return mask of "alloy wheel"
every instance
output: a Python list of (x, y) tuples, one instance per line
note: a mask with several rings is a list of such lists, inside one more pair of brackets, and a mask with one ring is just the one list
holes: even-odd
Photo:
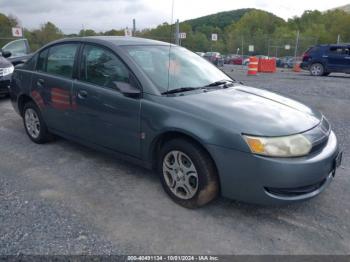
[(323, 69), (322, 65), (318, 64), (316, 64), (311, 67), (311, 71), (312, 75), (317, 76), (321, 76), (323, 73)]
[(31, 108), (28, 108), (25, 112), (25, 125), (29, 135), (33, 138), (36, 139), (40, 136), (40, 121), (36, 111)]
[(175, 196), (182, 199), (187, 200), (193, 198), (196, 194), (198, 190), (198, 174), (195, 166), (190, 158), (183, 152), (174, 150), (169, 152), (163, 159), (163, 175), (166, 183), (168, 187)]

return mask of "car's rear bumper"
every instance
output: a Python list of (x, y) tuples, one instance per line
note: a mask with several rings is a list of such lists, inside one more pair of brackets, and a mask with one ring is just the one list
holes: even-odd
[(302, 62), (300, 65), (301, 68), (305, 70), (309, 70), (310, 65), (309, 64), (308, 62)]
[(220, 178), (221, 192), (224, 197), (251, 203), (271, 205), (275, 205), (294, 202), (309, 199), (316, 196), (325, 190), (332, 180), (335, 169), (334, 162), (339, 153), (339, 149), (337, 139), (333, 131), (330, 136), (327, 144), (323, 149), (308, 156), (300, 158), (268, 158), (216, 146), (209, 145), (208, 148), (216, 163)]

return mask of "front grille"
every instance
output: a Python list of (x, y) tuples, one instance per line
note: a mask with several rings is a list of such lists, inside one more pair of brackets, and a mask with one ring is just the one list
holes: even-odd
[(10, 83), (10, 80), (1, 81), (1, 78), (0, 81), (0, 89), (2, 90), (6, 89), (7, 90), (10, 85), (11, 81)]
[(307, 186), (300, 187), (294, 188), (265, 188), (265, 190), (271, 194), (278, 196), (287, 197), (292, 197), (299, 196), (311, 193), (317, 190), (323, 186), (326, 183), (327, 179), (324, 179), (324, 180), (316, 184), (311, 185)]

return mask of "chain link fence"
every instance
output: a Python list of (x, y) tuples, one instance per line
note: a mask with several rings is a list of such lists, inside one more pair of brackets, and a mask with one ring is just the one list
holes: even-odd
[[(247, 56), (254, 55), (260, 55), (272, 57), (278, 57), (295, 56), (299, 57), (310, 47), (319, 44), (319, 39), (315, 37), (311, 37), (300, 35), (300, 36), (276, 38), (276, 37), (269, 35), (237, 36), (224, 35), (224, 33), (218, 34), (218, 40), (213, 42), (210, 35), (198, 32), (186, 32), (186, 39), (180, 39), (181, 45), (195, 52), (219, 52), (222, 54), (234, 54)], [(154, 36), (151, 31), (137, 31), (134, 36), (139, 37), (152, 39), (165, 42), (176, 43), (175, 31), (175, 27), (172, 32), (168, 32)], [(0, 47), (11, 41), (18, 39), (13, 37), (0, 36)], [(343, 40), (340, 35), (338, 39)], [(338, 42), (335, 39), (334, 43)]]

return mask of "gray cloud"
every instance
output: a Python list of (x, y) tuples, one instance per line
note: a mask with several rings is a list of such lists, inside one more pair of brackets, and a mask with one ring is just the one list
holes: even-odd
[(32, 28), (38, 27), (45, 22), (50, 21), (54, 23), (66, 33), (73, 33), (79, 31), (82, 27), (91, 28), (97, 31), (103, 31), (114, 28), (118, 29), (131, 26), (132, 20), (136, 15), (143, 22), (138, 25), (141, 27), (147, 27), (149, 23), (161, 23), (160, 16), (156, 19), (148, 17), (148, 12), (151, 12), (148, 6), (143, 3), (143, 0), (87, 0), (83, 1), (79, 0), (50, 0), (52, 1), (44, 0), (27, 1), (23, 0), (12, 0), (10, 1), (1, 1), (0, 6), (1, 12), (14, 15), (19, 18), (23, 27)]
[[(21, 22), (22, 26), (30, 29), (37, 28), (42, 24), (48, 21), (53, 22), (66, 33), (77, 33), (82, 27), (89, 28), (99, 31), (104, 31), (112, 29), (119, 29), (132, 26), (132, 19), (136, 18), (138, 28), (146, 28), (153, 27), (164, 22), (170, 22), (171, 18), (171, 4), (172, 0), (30, 0), (0, 0), (0, 12), (18, 17)], [(335, 0), (322, 2), (318, 0), (303, 1), (303, 6), (296, 0), (287, 6), (282, 6), (282, 0), (247, 0), (243, 1), (223, 0), (218, 1), (206, 0), (175, 0), (175, 10), (174, 19), (178, 18), (183, 21), (187, 19), (201, 16), (223, 11), (250, 7), (261, 8), (286, 18), (301, 14), (306, 9), (313, 9), (317, 7), (322, 10), (344, 4), (350, 0)]]

